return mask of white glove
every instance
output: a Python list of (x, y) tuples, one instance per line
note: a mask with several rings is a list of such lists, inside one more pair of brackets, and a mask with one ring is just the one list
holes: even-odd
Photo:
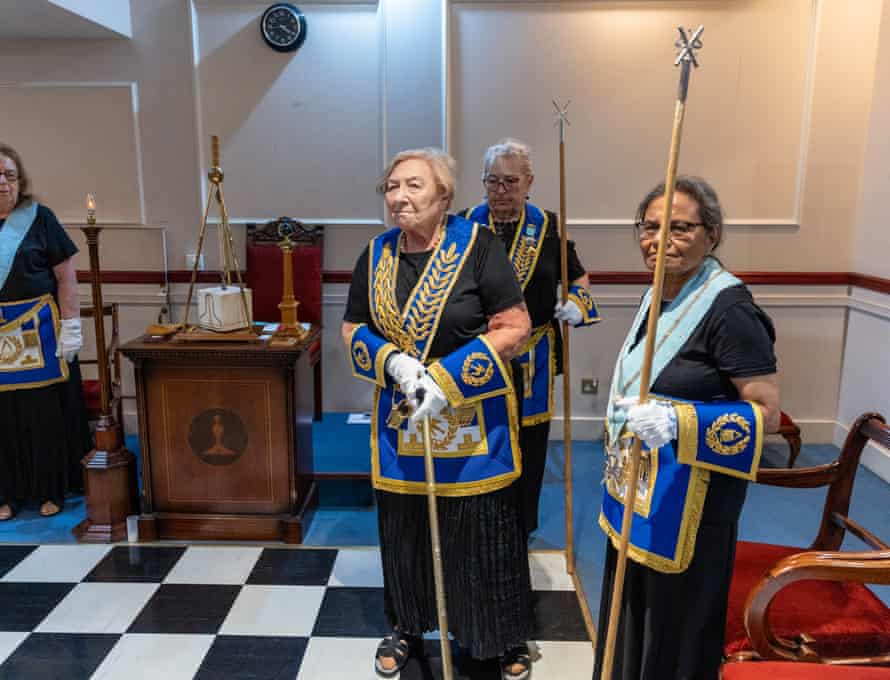
[(616, 406), (626, 409), (627, 413), (627, 429), (635, 434), (651, 449), (658, 448), (677, 438), (678, 430), (676, 411), (672, 405), (663, 401), (653, 400), (648, 401), (644, 404), (639, 404), (639, 397), (628, 397), (616, 400)]
[(58, 357), (64, 357), (66, 362), (72, 362), (83, 346), (83, 341), (80, 318), (61, 319), (61, 331), (55, 354)]
[(413, 398), (420, 379), (426, 372), (424, 365), (417, 359), (404, 352), (397, 352), (388, 357), (385, 366), (385, 371), (399, 386), (400, 391), (410, 398)]
[(448, 401), (444, 393), (435, 380), (428, 372), (424, 372), (423, 376), (419, 382), (416, 394), (419, 399), (419, 404), (415, 410), (411, 417), (412, 421), (417, 422), (421, 422), (425, 416), (435, 417), (448, 405)]
[(574, 327), (583, 322), (583, 316), (582, 312), (576, 303), (569, 298), (564, 305), (558, 301), (554, 310), (554, 318), (560, 321), (565, 321)]

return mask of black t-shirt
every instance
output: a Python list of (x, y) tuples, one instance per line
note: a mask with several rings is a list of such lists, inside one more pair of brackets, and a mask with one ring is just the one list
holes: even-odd
[[(11, 270), (4, 286), (0, 291), (0, 303), (33, 298), (49, 293), (57, 297), (57, 282), (52, 268), (68, 259), (79, 251), (51, 210), (43, 205), (38, 205), (36, 217), (20, 246), (15, 256)], [(0, 219), (0, 229), (4, 228), (5, 220)]]
[[(441, 357), (452, 352), (487, 330), (488, 317), (523, 302), (523, 296), (504, 248), (493, 232), (480, 228), (474, 245), (450, 293), (428, 356)], [(352, 274), (344, 320), (353, 323), (367, 323), (375, 333), (382, 334), (371, 319), (368, 285), (369, 250), (367, 246), (359, 257)], [(433, 251), (417, 253), (402, 253), (399, 257), (396, 287), (396, 296), (399, 309), (403, 307), (424, 269)]]
[[(524, 295), (533, 327), (541, 326), (552, 319), (561, 283), (561, 243), (557, 216), (552, 211), (546, 211), (548, 218), (548, 226), (535, 269), (524, 290)], [(577, 255), (574, 242), (567, 241), (567, 267), (569, 284), (587, 273)], [(494, 226), (508, 252), (513, 243), (519, 221), (512, 222), (495, 222)], [(466, 209), (459, 214), (466, 214)]]
[[(652, 388), (653, 393), (681, 399), (701, 401), (725, 400), (736, 401), (740, 397), (730, 378), (745, 378), (776, 373), (777, 363), (774, 351), (775, 331), (771, 318), (756, 304), (746, 286), (741, 284), (721, 291), (695, 330), (657, 378)], [(747, 481), (712, 471), (702, 520), (704, 523), (733, 522), (738, 519), (746, 495)], [(642, 341), (646, 333), (646, 318), (638, 331), (635, 345)]]

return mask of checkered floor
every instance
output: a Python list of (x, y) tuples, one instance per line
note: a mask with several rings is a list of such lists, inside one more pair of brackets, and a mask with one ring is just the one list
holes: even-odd
[[(373, 680), (373, 651), (388, 628), (383, 613), (380, 556), (376, 549), (302, 549), (214, 546), (174, 546), (0, 545), (0, 679), (190, 679)], [(571, 579), (567, 577), (560, 553), (532, 553), (531, 561), (536, 613), (534, 678), (538, 679), (589, 680), (592, 672), (592, 650)], [(403, 680), (441, 678), (438, 639), (427, 639), (427, 658), (412, 661), (400, 675)], [(474, 662), (455, 649), (456, 679), (499, 679), (497, 663)]]

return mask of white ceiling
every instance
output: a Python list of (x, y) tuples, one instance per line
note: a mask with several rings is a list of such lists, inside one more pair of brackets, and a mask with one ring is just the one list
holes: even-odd
[(0, 0), (0, 39), (72, 39), (127, 38), (131, 37), (129, 9), (129, 0)]

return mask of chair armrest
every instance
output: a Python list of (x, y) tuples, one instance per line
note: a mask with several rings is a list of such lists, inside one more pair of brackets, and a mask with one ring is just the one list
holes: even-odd
[(760, 469), (757, 473), (756, 482), (760, 484), (785, 487), (800, 488), (813, 488), (830, 484), (838, 475), (840, 468), (839, 459), (830, 463), (819, 466), (800, 468), (778, 468)]
[(890, 551), (890, 545), (886, 544), (874, 534), (869, 531), (856, 522), (835, 511), (832, 515), (832, 522), (837, 526), (848, 531), (875, 550), (882, 551)]
[(890, 551), (858, 552), (832, 552), (808, 551), (789, 556), (778, 562), (748, 595), (745, 606), (744, 623), (755, 654), (762, 659), (801, 661), (827, 663), (851, 663), (855, 662), (875, 663), (876, 659), (823, 659), (812, 646), (813, 640), (803, 633), (798, 640), (789, 640), (777, 637), (769, 625), (769, 610), (774, 597), (786, 586), (801, 580), (825, 580), (890, 585)]

